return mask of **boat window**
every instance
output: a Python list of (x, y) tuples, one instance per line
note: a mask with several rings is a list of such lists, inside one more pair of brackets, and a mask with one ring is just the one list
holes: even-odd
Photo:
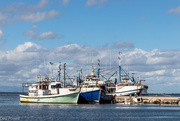
[(51, 85), (52, 90), (53, 89), (56, 88), (56, 85)]
[(56, 87), (57, 88), (61, 88), (61, 84), (57, 84)]
[(29, 93), (36, 93), (36, 91), (34, 90), (30, 90)]
[(48, 89), (48, 85), (43, 85), (43, 90), (47, 90)]

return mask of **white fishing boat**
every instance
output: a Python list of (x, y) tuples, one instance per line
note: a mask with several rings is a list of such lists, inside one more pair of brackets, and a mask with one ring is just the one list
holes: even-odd
[[(142, 91), (145, 90), (146, 90), (147, 93), (148, 86), (144, 85), (141, 84), (141, 81), (146, 81), (144, 80), (140, 80), (139, 82), (135, 81), (134, 74), (135, 73), (132, 73), (132, 77), (130, 79), (129, 73), (128, 73), (121, 68), (120, 55), (121, 53), (119, 52), (119, 76), (120, 74), (119, 79), (120, 81), (119, 82), (116, 86), (116, 90), (115, 94), (118, 96), (122, 96), (135, 95), (141, 95)], [(120, 72), (125, 72), (123, 73)]]
[(141, 95), (142, 92), (146, 92), (147, 93), (148, 86), (147, 85), (143, 85), (142, 86), (141, 81), (146, 81), (144, 80), (140, 80), (139, 82), (135, 81), (134, 74), (135, 73), (132, 73), (132, 77), (129, 76), (129, 73), (121, 68), (120, 55), (122, 53), (119, 53), (119, 58), (118, 56), (119, 60), (119, 82), (116, 84), (115, 89), (115, 93), (107, 94), (110, 95), (122, 96), (137, 95)]
[(78, 89), (64, 88), (61, 87), (61, 82), (49, 82), (43, 81), (45, 82), (41, 82), (33, 84), (28, 86), (28, 94), (26, 95), (20, 95), (20, 102), (23, 103), (77, 103), (79, 95), (79, 91)]
[(141, 84), (141, 82), (135, 82), (135, 79), (133, 82), (133, 78), (135, 77), (130, 78), (132, 79), (126, 78), (122, 79), (116, 86), (116, 90), (115, 92), (116, 96), (126, 96), (133, 95), (131, 96), (135, 95), (139, 95), (143, 92), (141, 91), (144, 90), (148, 87), (146, 86)]
[(20, 102), (23, 103), (69, 103), (67, 104), (72, 103), (74, 104), (77, 103), (79, 96), (79, 91), (81, 91), (77, 88), (65, 88), (65, 81), (64, 83), (64, 87), (62, 87), (62, 82), (60, 81), (54, 80), (56, 81), (52, 81), (52, 75), (50, 81), (49, 78), (45, 76), (44, 80), (41, 75), (37, 77), (41, 80), (39, 82), (31, 84), (24, 84), (24, 86), (28, 87), (28, 94), (26, 95), (20, 95)]

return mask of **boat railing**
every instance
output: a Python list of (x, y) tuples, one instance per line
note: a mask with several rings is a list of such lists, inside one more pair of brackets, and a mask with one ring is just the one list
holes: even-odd
[(122, 82), (118, 83), (118, 86), (141, 86), (141, 83), (139, 82), (134, 82), (136, 83), (132, 82), (129, 82), (125, 81), (127, 82)]

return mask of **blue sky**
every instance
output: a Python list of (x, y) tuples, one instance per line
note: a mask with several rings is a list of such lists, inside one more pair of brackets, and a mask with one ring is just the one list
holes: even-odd
[[(11, 91), (18, 90), (20, 85), (25, 80), (30, 81), (34, 80), (35, 70), (43, 68), (43, 57), (48, 61), (57, 61), (69, 62), (69, 66), (73, 66), (70, 70), (82, 68), (90, 61), (90, 55), (93, 55), (94, 60), (101, 59), (103, 65), (117, 63), (117, 52), (121, 50), (124, 54), (122, 56), (122, 65), (129, 65), (129, 70), (136, 73), (144, 79), (148, 81), (144, 82), (149, 85), (151, 89), (160, 92), (176, 93), (179, 92), (180, 81), (180, 65), (178, 60), (180, 56), (180, 51), (179, 47), (180, 43), (180, 30), (179, 32), (180, 24), (180, 0), (160, 0), (156, 1), (128, 0), (50, 0), (35, 0), (31, 1), (23, 0), (0, 0), (0, 51), (1, 55), (0, 60), (1, 64), (0, 75), (0, 81), (6, 80), (6, 84), (1, 85), (5, 87), (16, 85), (15, 90), (8, 90), (9, 88), (5, 91)], [(36, 57), (36, 66), (32, 66)], [(18, 80), (18, 84), (14, 82)], [(36, 51), (36, 54), (31, 53)]]
[[(140, 48), (145, 50), (160, 49), (178, 49), (179, 39), (179, 32), (178, 34), (180, 15), (174, 12), (170, 13), (167, 12), (172, 8), (177, 9), (180, 2), (175, 0), (142, 1), (120, 0), (92, 0), (94, 3), (90, 1), (87, 6), (88, 0), (67, 0), (66, 4), (63, 5), (63, 1), (41, 1), (37, 0), (33, 1), (15, 0), (16, 1), (8, 0), (1, 0), (1, 14), (9, 16), (1, 21), (5, 21), (5, 25), (1, 24), (1, 29), (4, 34), (2, 40), (6, 40), (5, 49), (8, 50), (14, 49), (18, 45), (28, 41), (32, 41), (45, 47), (50, 49), (51, 48), (63, 45), (70, 43), (75, 43), (80, 45), (95, 46), (100, 47), (106, 44), (112, 46), (116, 41), (122, 42), (126, 42), (131, 41), (136, 48)], [(30, 30), (39, 35), (46, 32), (51, 32), (57, 35), (56, 37), (48, 39), (44, 38), (45, 39), (32, 38), (32, 36), (25, 36), (24, 33)], [(52, 11), (57, 12), (53, 16), (50, 15)], [(32, 29), (31, 26), (36, 26), (38, 29)], [(48, 14), (46, 19), (43, 15), (50, 13)], [(10, 7), (14, 9), (10, 11)], [(29, 14), (29, 19), (26, 15)], [(39, 13), (39, 16), (36, 14)]]

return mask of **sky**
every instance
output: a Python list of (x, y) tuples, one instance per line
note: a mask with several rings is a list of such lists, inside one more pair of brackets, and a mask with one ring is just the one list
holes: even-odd
[(180, 93), (180, 40), (180, 22), (180, 0), (159, 0), (155, 1), (129, 0), (32, 0), (1, 0), (0, 3), (0, 91), (14, 91), (18, 92), (22, 90), (21, 85), (23, 83), (35, 82), (37, 74), (49, 73), (49, 62), (54, 62), (53, 69), (53, 76), (56, 76), (59, 62), (63, 64), (67, 62), (67, 72), (69, 76), (73, 77), (78, 75), (78, 70), (82, 69), (84, 76), (90, 72), (92, 60), (97, 71), (97, 59), (101, 60), (101, 68), (105, 70), (118, 66), (118, 51), (122, 52), (121, 59), (121, 66), (130, 73), (135, 73), (136, 78), (146, 80), (146, 81), (142, 83), (149, 86), (148, 92), (155, 93)]

